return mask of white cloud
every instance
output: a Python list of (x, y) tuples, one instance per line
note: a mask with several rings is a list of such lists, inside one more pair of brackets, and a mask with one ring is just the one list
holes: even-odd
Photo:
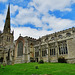
[(5, 15), (4, 14), (0, 14), (0, 30), (3, 31), (4, 22), (5, 18)]
[(72, 0), (72, 3), (75, 3), (75, 0)]
[(41, 14), (39, 12), (36, 12), (36, 11), (35, 12), (33, 8), (28, 9), (28, 8), (22, 8), (17, 6), (11, 6), (13, 10), (15, 9), (15, 7), (16, 7), (16, 10), (15, 11), (11, 11), (11, 13), (15, 13), (16, 10), (18, 10), (19, 12), (16, 16), (16, 17), (11, 19), (12, 24), (14, 24), (17, 25), (20, 24), (20, 25), (24, 25), (24, 24), (30, 23), (36, 26), (36, 27), (41, 27), (42, 26), (42, 23), (41, 20), (38, 17)]
[(7, 2), (9, 0), (0, 0), (0, 2)]
[[(50, 34), (52, 32), (60, 31), (61, 30), (75, 26), (75, 21), (74, 21), (67, 19), (56, 18), (55, 16), (52, 16), (46, 12), (47, 13), (43, 14), (44, 15), (40, 18), (42, 19), (38, 18), (42, 15), (39, 14), (42, 14), (38, 11), (34, 10), (35, 9), (31, 7), (29, 8), (24, 8), (17, 6), (12, 6), (14, 5), (11, 6), (14, 11), (10, 12), (12, 13), (16, 13), (14, 12), (18, 10), (20, 12), (15, 16), (17, 17), (11, 18), (11, 23), (15, 25), (24, 25), (28, 23), (35, 25), (35, 27), (41, 27), (44, 29), (40, 31), (35, 29), (24, 27), (25, 28), (19, 27), (21, 28), (17, 28), (13, 29), (15, 30), (15, 39), (18, 37), (20, 33), (24, 36), (30, 36), (36, 38), (38, 38), (40, 36), (45, 35), (49, 33)], [(51, 31), (47, 31), (47, 29), (53, 29)], [(65, 9), (63, 10), (70, 10), (67, 8)], [(16, 10), (13, 9), (17, 8), (16, 9)], [(48, 24), (50, 25), (47, 25)]]
[(11, 14), (13, 14), (14, 15), (16, 11), (17, 11), (19, 7), (17, 5), (13, 6), (12, 3), (10, 8)]
[[(30, 5), (28, 6), (33, 6), (39, 11), (42, 13), (44, 12), (48, 12), (49, 10), (54, 11), (55, 10), (66, 11), (71, 11), (70, 7), (71, 3), (72, 0), (45, 0), (47, 1), (39, 0), (34, 0), (28, 4)], [(69, 10), (67, 10), (67, 9), (68, 9)]]
[(47, 28), (51, 28), (55, 31), (59, 31), (67, 28), (75, 26), (75, 21), (74, 21), (67, 19), (56, 18), (55, 16), (46, 16), (42, 17), (42, 22), (50, 24), (47, 26)]
[[(56, 18), (55, 16), (52, 16), (49, 14), (48, 13), (44, 14), (44, 17), (43, 15), (41, 20), (38, 16), (40, 16), (40, 13), (38, 11), (34, 11), (34, 9), (32, 7), (28, 9), (29, 8), (22, 8), (17, 6), (13, 6), (12, 5), (12, 9), (15, 9), (15, 7), (17, 7), (17, 9), (19, 12), (16, 16), (16, 17), (11, 19), (12, 24), (19, 25), (17, 24), (22, 25), (29, 23), (35, 25), (35, 27), (43, 27), (44, 29), (48, 29), (49, 25), (48, 27), (46, 23), (49, 23), (50, 27), (52, 27), (53, 30), (54, 28), (53, 26), (55, 25), (55, 27), (60, 26), (61, 27), (63, 28), (61, 29), (66, 28), (64, 26), (68, 27), (68, 25), (72, 25), (70, 27), (74, 26), (73, 21), (74, 23), (74, 21), (67, 19)], [(17, 10), (15, 10), (15, 11), (16, 11)], [(62, 26), (63, 26), (64, 27), (62, 27)], [(56, 29), (57, 28), (55, 28), (55, 29)]]
[(53, 33), (53, 31), (49, 31), (43, 30), (39, 31), (35, 29), (33, 29), (26, 27), (21, 27), (17, 28), (11, 28), (14, 29), (14, 36), (15, 40), (19, 37), (20, 33), (23, 37), (27, 36), (35, 38), (38, 38), (47, 34)]

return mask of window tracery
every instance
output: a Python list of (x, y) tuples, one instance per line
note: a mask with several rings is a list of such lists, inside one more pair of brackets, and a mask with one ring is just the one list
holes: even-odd
[(50, 57), (52, 55), (56, 55), (55, 47), (55, 43), (53, 44), (51, 44), (50, 47)]
[(35, 57), (38, 57), (39, 55), (39, 48), (35, 48)]
[(62, 54), (68, 54), (67, 46), (66, 41), (63, 41), (58, 43), (59, 45), (59, 52), (60, 56)]
[(23, 45), (22, 41), (19, 41), (18, 46), (18, 56), (22, 56), (23, 54)]

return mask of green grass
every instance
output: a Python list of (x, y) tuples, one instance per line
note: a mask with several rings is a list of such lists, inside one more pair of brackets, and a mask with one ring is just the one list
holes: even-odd
[[(48, 74), (51, 75), (75, 75), (75, 64), (71, 64), (61, 63), (46, 63), (42, 64), (34, 63), (26, 63), (22, 64), (18, 64), (12, 65), (8, 65), (5, 67), (1, 66), (0, 71), (0, 75), (33, 75), (31, 74), (38, 75)], [(38, 66), (38, 69), (34, 68), (37, 66)]]

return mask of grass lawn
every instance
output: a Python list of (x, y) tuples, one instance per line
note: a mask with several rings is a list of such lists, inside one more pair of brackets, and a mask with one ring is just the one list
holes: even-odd
[[(61, 63), (46, 63), (42, 64), (34, 63), (26, 63), (22, 64), (18, 64), (12, 65), (8, 65), (5, 67), (1, 66), (0, 71), (0, 75), (41, 75), (45, 74), (52, 75), (75, 75), (75, 64), (71, 64)], [(38, 69), (34, 68), (37, 66), (38, 66)]]

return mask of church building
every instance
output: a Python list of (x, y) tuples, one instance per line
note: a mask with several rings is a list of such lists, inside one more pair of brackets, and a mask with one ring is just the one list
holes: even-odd
[(15, 63), (31, 62), (35, 61), (36, 62), (37, 62), (41, 60), (43, 60), (45, 62), (58, 62), (58, 59), (63, 57), (64, 58), (66, 59), (67, 63), (75, 63), (75, 28), (73, 27), (74, 28), (70, 28), (59, 32), (55, 32), (55, 33), (44, 36), (40, 37), (42, 38), (36, 39), (35, 39), (31, 37), (26, 36), (26, 37), (19, 36), (19, 37), (15, 42), (15, 61), (16, 61)]
[(0, 32), (0, 62), (3, 63), (9, 64), (24, 63), (33, 62), (37, 62), (41, 60), (43, 60), (45, 62), (58, 62), (58, 59), (64, 57), (66, 59), (67, 63), (75, 63), (75, 27), (70, 28), (62, 31), (56, 32), (55, 33), (43, 36), (38, 39), (35, 39), (31, 37), (26, 36), (24, 37), (20, 35), (17, 40), (14, 41), (14, 32), (11, 32), (10, 21), (10, 6), (9, 4), (7, 14), (4, 27), (3, 32)]

